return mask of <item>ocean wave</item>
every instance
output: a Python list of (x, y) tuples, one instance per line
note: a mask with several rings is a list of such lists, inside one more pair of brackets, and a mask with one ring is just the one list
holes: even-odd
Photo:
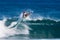
[[(46, 30), (45, 27), (47, 28), (47, 30), (50, 29), (48, 27), (56, 27), (58, 25), (59, 26), (60, 23), (60, 19), (58, 19), (57, 20), (50, 17), (44, 17), (38, 14), (37, 16), (36, 14), (32, 13), (31, 15), (25, 18), (22, 18), (23, 15), (19, 15), (19, 17), (7, 18), (6, 17), (3, 18), (3, 20), (0, 20), (0, 38), (3, 38), (3, 37), (9, 37), (9, 36), (19, 35), (19, 34), (30, 34), (30, 33), (33, 33), (34, 34), (36, 32), (37, 34), (40, 32), (40, 30), (43, 30), (43, 29)], [(28, 24), (28, 23), (31, 23), (31, 25)], [(31, 29), (33, 32), (30, 31)], [(38, 23), (39, 25), (37, 25)], [(33, 26), (32, 23), (33, 23)], [(44, 28), (41, 27), (44, 27)], [(38, 33), (37, 33), (38, 30)], [(37, 23), (35, 24), (35, 23)], [(50, 25), (50, 24), (52, 24)], [(22, 19), (23, 19), (23, 20)], [(27, 23), (27, 24), (26, 24)], [(42, 28), (42, 29), (41, 29)], [(53, 29), (52, 29), (53, 30)]]

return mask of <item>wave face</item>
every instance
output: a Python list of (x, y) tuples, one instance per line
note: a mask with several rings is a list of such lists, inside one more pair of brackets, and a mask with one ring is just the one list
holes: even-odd
[(27, 21), (27, 26), (28, 24), (31, 29), (32, 27), (32, 30), (30, 32), (31, 35), (33, 35), (32, 39), (34, 37), (35, 38), (60, 38), (60, 34), (59, 29), (60, 31), (59, 27), (60, 29), (60, 21), (57, 22), (53, 20), (49, 19), (44, 19), (42, 20), (34, 20), (36, 21), (33, 20)]
[[(39, 20), (39, 19), (35, 20), (34, 18), (33, 20), (26, 20), (25, 21), (19, 24), (19, 21), (18, 24), (17, 24), (18, 18), (11, 18), (11, 19), (7, 19), (7, 21), (5, 21), (5, 25), (4, 26), (0, 27), (1, 28), (0, 31), (2, 32), (0, 33), (1, 37), (4, 37), (5, 36), (6, 37), (7, 34), (8, 34), (8, 36), (20, 35), (20, 34), (29, 34), (30, 35), (29, 37), (31, 38), (60, 38), (59, 34), (60, 35), (60, 32), (59, 31), (60, 29), (59, 28), (60, 28), (60, 21), (51, 20), (51, 19), (42, 19), (42, 20)], [(4, 24), (3, 22), (4, 22), (4, 20), (1, 22), (2, 25)], [(12, 30), (13, 32), (11, 32)], [(17, 26), (16, 26), (17, 25)]]

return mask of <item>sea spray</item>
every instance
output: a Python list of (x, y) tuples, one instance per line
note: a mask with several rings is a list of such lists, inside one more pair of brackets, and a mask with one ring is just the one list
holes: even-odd
[[(12, 24), (7, 27), (5, 24), (5, 23), (7, 20), (5, 17), (4, 19), (0, 21), (0, 38), (2, 38), (12, 36), (20, 34), (29, 34), (29, 27), (28, 26), (24, 24), (19, 24), (19, 22), (16, 29), (15, 27), (17, 26), (13, 27), (13, 26), (17, 24), (17, 22), (13, 22)], [(20, 27), (19, 29), (17, 28)], [(11, 28), (12, 27), (14, 28)]]

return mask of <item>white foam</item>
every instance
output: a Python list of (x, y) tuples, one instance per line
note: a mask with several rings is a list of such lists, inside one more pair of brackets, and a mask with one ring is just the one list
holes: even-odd
[[(18, 29), (14, 27), (15, 28), (9, 28), (17, 24), (17, 22), (12, 22), (10, 26), (9, 27), (5, 26), (5, 21), (8, 20), (4, 18), (4, 19), (0, 21), (0, 38), (11, 36), (18, 34), (29, 34), (29, 29), (27, 25), (23, 24), (18, 24), (24, 27), (24, 29), (20, 30), (22, 29)], [(20, 27), (20, 26), (19, 25), (19, 27)]]

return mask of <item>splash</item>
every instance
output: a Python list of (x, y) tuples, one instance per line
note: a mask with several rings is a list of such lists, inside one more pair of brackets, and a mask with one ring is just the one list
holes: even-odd
[[(10, 25), (8, 27), (5, 25), (5, 23), (8, 20), (5, 18), (3, 20), (0, 21), (0, 38), (9, 37), (10, 36), (18, 35), (18, 34), (29, 34), (29, 27), (26, 25), (22, 23), (20, 24), (21, 23), (13, 22), (11, 23), (11, 25)], [(12, 26), (16, 25), (15, 27)], [(19, 27), (19, 30), (18, 27)], [(16, 24), (17, 24), (17, 25)]]
[[(5, 18), (4, 16), (3, 20), (0, 21), (0, 38), (2, 38), (12, 36), (22, 34), (29, 34), (29, 30), (30, 30), (29, 26), (28, 26), (25, 24), (21, 22), (25, 19), (28, 19), (29, 17), (29, 16), (25, 18), (21, 17), (23, 16), (23, 13), (21, 13), (21, 14), (16, 22), (12, 22), (9, 26), (6, 26), (5, 24), (7, 20), (6, 16)], [(29, 12), (28, 9), (27, 12)], [(31, 10), (30, 11), (31, 13)]]

